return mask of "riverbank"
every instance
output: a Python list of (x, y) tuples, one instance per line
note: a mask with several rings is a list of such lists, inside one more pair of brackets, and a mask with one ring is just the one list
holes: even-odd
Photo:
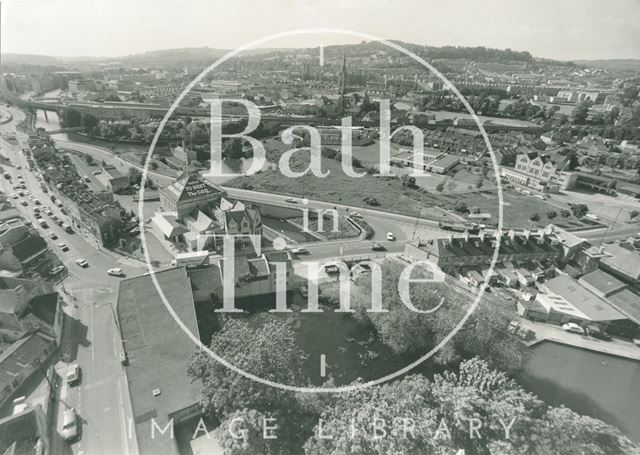
[(631, 360), (640, 362), (640, 348), (633, 343), (618, 339), (614, 339), (609, 341), (601, 340), (564, 331), (561, 327), (541, 322), (534, 322), (527, 319), (520, 319), (519, 322), (521, 326), (535, 333), (535, 339), (527, 343), (529, 347), (533, 347), (541, 343), (550, 342), (570, 346), (577, 349), (582, 349), (606, 355), (615, 356)]

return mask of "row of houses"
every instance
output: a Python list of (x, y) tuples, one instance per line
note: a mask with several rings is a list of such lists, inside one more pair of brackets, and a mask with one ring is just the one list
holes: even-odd
[[(640, 281), (640, 254), (626, 244), (611, 244), (596, 248), (583, 239), (552, 224), (534, 233), (525, 230), (517, 234), (513, 229), (498, 238), (496, 233), (487, 236), (482, 230), (478, 236), (466, 235), (462, 237), (408, 242), (404, 254), (412, 260), (430, 260), (446, 273), (456, 276), (473, 288), (478, 288), (486, 282), (490, 285), (498, 284), (509, 288), (520, 288), (518, 311), (521, 316), (550, 323), (559, 324), (574, 322), (582, 324), (593, 323), (613, 334), (628, 337), (637, 337), (640, 333), (640, 297), (636, 288)], [(490, 266), (497, 247), (498, 251), (496, 265), (492, 270)]]
[[(48, 183), (52, 195), (62, 203), (73, 224), (77, 228), (84, 229), (103, 245), (107, 246), (115, 243), (120, 236), (125, 223), (122, 218), (123, 209), (114, 199), (113, 195), (114, 187), (110, 186), (111, 191), (97, 192), (92, 191), (77, 172), (75, 166), (67, 156), (62, 156), (55, 150), (49, 153), (33, 154), (43, 175), (44, 181)], [(107, 180), (107, 188), (109, 188), (109, 182), (119, 180), (109, 178), (111, 174), (105, 173)]]

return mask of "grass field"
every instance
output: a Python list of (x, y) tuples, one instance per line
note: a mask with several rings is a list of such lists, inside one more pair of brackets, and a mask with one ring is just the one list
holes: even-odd
[[(453, 210), (458, 203), (463, 203), (472, 211), (491, 214), (487, 222), (498, 223), (498, 202), (497, 191), (494, 186), (479, 189), (474, 185), (455, 179), (449, 179), (442, 192), (432, 189), (431, 185), (423, 185), (421, 181), (416, 188), (404, 187), (399, 177), (378, 177), (368, 174), (360, 178), (352, 178), (344, 174), (340, 162), (333, 159), (322, 158), (322, 172), (329, 172), (329, 176), (322, 178), (311, 175), (298, 178), (286, 178), (276, 169), (268, 169), (254, 175), (235, 178), (225, 184), (229, 186), (290, 195), (359, 207), (369, 207), (415, 217), (420, 211), (420, 217), (435, 220), (446, 219), (440, 209)], [(547, 225), (550, 221), (545, 214), (551, 211), (559, 211), (546, 202), (532, 197), (524, 197), (520, 194), (505, 189), (503, 193), (504, 197), (504, 225), (508, 227), (533, 227)], [(300, 172), (307, 168), (308, 154), (304, 157), (301, 151), (291, 159), (291, 169)], [(533, 213), (539, 213), (540, 219), (537, 223), (529, 221)], [(420, 177), (427, 180), (432, 177)], [(442, 176), (437, 176), (439, 182)], [(465, 177), (472, 177), (466, 173)]]

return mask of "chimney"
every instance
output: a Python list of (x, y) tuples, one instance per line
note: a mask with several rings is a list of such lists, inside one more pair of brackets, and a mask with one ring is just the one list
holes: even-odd
[(469, 242), (469, 236), (470, 238), (469, 231), (467, 230), (465, 230), (464, 235), (465, 242)]
[(530, 237), (531, 234), (529, 230), (528, 229), (524, 229), (523, 231), (523, 235), (526, 241), (528, 241)]
[(479, 233), (479, 238), (480, 242), (484, 242), (485, 238), (485, 230), (483, 229), (481, 229)]
[(514, 241), (515, 239), (515, 231), (514, 229), (510, 229), (508, 233), (508, 236), (511, 241)]
[(447, 245), (453, 244), (452, 243), (453, 237), (453, 233), (449, 233), (447, 239)]

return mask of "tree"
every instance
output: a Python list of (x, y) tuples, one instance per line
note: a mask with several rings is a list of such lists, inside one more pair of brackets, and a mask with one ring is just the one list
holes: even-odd
[[(233, 412), (224, 420), (220, 424), (216, 431), (224, 451), (224, 455), (246, 455), (263, 454), (268, 455), (278, 453), (277, 448), (277, 444), (272, 440), (264, 438), (263, 431), (265, 420), (268, 416), (255, 410), (244, 409)], [(238, 435), (243, 435), (239, 439)]]
[[(212, 337), (211, 349), (230, 363), (257, 376), (277, 382), (293, 385), (300, 384), (302, 376), (302, 363), (306, 356), (295, 342), (295, 333), (286, 323), (271, 321), (256, 329), (252, 329), (246, 321), (230, 319), (224, 323), (223, 328)], [(206, 411), (212, 415), (228, 415), (238, 409), (254, 409), (261, 412), (273, 413), (279, 410), (285, 412), (292, 398), (291, 394), (278, 388), (262, 385), (228, 368), (221, 368), (217, 362), (202, 351), (198, 351), (191, 358), (188, 365), (188, 374), (194, 379), (198, 379), (203, 382), (202, 403)]]
[(81, 126), (82, 121), (82, 117), (79, 111), (75, 109), (71, 108), (66, 108), (62, 110), (60, 117), (61, 121), (64, 127), (68, 128)]
[[(428, 379), (418, 375), (412, 375), (400, 381), (369, 388), (356, 392), (341, 394), (330, 401), (325, 407), (316, 423), (313, 434), (305, 443), (304, 450), (305, 455), (348, 454), (360, 455), (415, 454), (422, 453), (435, 454), (454, 453), (453, 447), (448, 441), (431, 438), (431, 431), (437, 427), (436, 415), (432, 412), (433, 405)], [(403, 418), (415, 424), (415, 429), (410, 437), (402, 431)], [(377, 423), (379, 433), (374, 433), (372, 426)], [(320, 430), (325, 437), (320, 439)], [(325, 439), (328, 434), (333, 439)], [(318, 422), (322, 422), (321, 430)], [(352, 427), (357, 429), (354, 433)]]
[(416, 186), (416, 178), (407, 174), (405, 174), (401, 176), (401, 180), (402, 186), (412, 188)]
[[(598, 420), (579, 415), (565, 408), (548, 407), (534, 395), (527, 392), (504, 373), (491, 368), (486, 361), (475, 358), (460, 363), (458, 370), (435, 375), (431, 381), (419, 375), (411, 375), (397, 381), (355, 392), (341, 394), (321, 404), (322, 411), (314, 429), (314, 434), (305, 442), (304, 453), (308, 455), (340, 454), (377, 455), (396, 453), (441, 455), (462, 452), (470, 454), (547, 454), (556, 453), (600, 455), (636, 453), (637, 446), (618, 430)], [(482, 425), (476, 434), (469, 431), (472, 418)], [(324, 438), (320, 438), (320, 425), (320, 421)], [(508, 438), (504, 427), (510, 428)], [(407, 426), (415, 430), (408, 433)], [(377, 422), (377, 431), (372, 428)]]
[[(287, 429), (278, 439), (279, 453), (293, 453), (289, 446), (302, 444), (300, 426), (305, 423), (294, 394), (282, 389), (261, 384), (221, 365), (201, 350), (193, 354), (188, 363), (187, 372), (190, 378), (202, 382), (201, 403), (206, 413), (212, 417), (229, 417), (238, 409), (250, 409), (277, 418), (278, 424)], [(288, 324), (278, 321), (270, 321), (255, 330), (244, 320), (229, 319), (224, 324), (221, 330), (213, 335), (210, 346), (212, 350), (233, 365), (259, 377), (279, 383), (293, 385), (302, 385), (302, 368), (306, 355), (296, 344), (295, 333)], [(289, 447), (286, 451), (281, 447)]]
[(575, 204), (571, 206), (571, 211), (574, 217), (579, 218), (581, 218), (585, 216), (589, 211), (588, 206), (585, 204)]
[(86, 154), (88, 155), (84, 155), (85, 160), (88, 165), (91, 166), (95, 164), (95, 161), (92, 155)]
[(586, 121), (589, 109), (587, 102), (583, 102), (577, 105), (571, 114), (573, 123), (576, 124), (584, 124)]
[(546, 215), (547, 215), (547, 218), (551, 220), (552, 219), (556, 218), (558, 215), (558, 213), (554, 210), (550, 210), (552, 211), (548, 211)]
[(534, 222), (538, 222), (540, 219), (540, 215), (538, 213), (534, 213), (530, 216), (530, 220)]
[(223, 153), (226, 158), (237, 159), (244, 157), (243, 149), (242, 144), (242, 140), (239, 138), (232, 138), (227, 140), (224, 146)]
[(139, 185), (141, 181), (142, 177), (142, 173), (136, 168), (131, 167), (130, 169), (129, 167), (128, 175), (129, 181), (131, 185)]
[(81, 125), (84, 129), (86, 134), (90, 134), (97, 126), (99, 122), (98, 118), (95, 115), (88, 113), (82, 115)]
[(469, 210), (466, 203), (462, 201), (458, 201), (454, 207), (454, 211), (458, 213), (463, 214), (469, 213)]
[(441, 192), (443, 191), (445, 186), (444, 181), (442, 181), (438, 183), (436, 187), (436, 191)]
[(640, 211), (636, 210), (632, 210), (629, 214), (629, 218), (630, 220), (634, 220), (636, 218), (640, 215)]
[(570, 210), (562, 209), (560, 212), (561, 217), (563, 218), (567, 218), (571, 216), (571, 212)]

